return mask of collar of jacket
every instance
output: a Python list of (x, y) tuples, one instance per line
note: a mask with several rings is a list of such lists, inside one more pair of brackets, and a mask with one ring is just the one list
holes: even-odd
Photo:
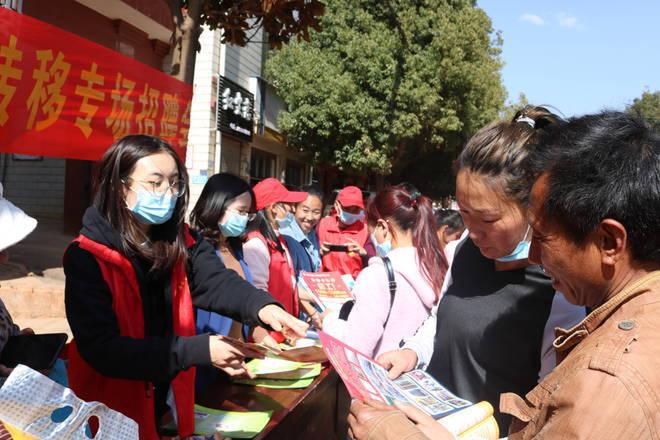
[(660, 271), (654, 271), (633, 282), (619, 293), (602, 305), (590, 313), (585, 319), (575, 326), (570, 329), (555, 328), (556, 336), (557, 336), (553, 343), (554, 348), (559, 352), (563, 352), (572, 348), (602, 325), (606, 320), (610, 316), (625, 303), (631, 299), (645, 292), (645, 287), (649, 284), (660, 279)]

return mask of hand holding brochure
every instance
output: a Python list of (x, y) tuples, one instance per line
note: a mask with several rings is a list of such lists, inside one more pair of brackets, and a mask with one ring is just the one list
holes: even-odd
[(493, 407), (485, 401), (476, 405), (453, 394), (423, 370), (415, 370), (404, 374), (394, 380), (389, 379), (387, 370), (375, 361), (327, 334), (319, 332), (323, 347), (330, 361), (342, 379), (351, 397), (362, 400), (375, 400), (391, 405), (396, 401), (417, 407), (442, 423), (447, 429), (460, 438), (469, 431), (469, 438), (497, 439), (499, 434), (496, 422), (492, 416)]

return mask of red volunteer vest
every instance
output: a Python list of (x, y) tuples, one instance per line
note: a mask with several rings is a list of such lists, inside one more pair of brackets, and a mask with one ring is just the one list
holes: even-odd
[[(103, 375), (90, 366), (80, 355), (74, 340), (69, 347), (69, 359), (68, 376), (70, 387), (78, 397), (87, 401), (98, 401), (136, 421), (139, 426), (140, 440), (158, 440), (154, 410), (154, 397), (153, 386), (150, 382), (112, 378)], [(102, 275), (112, 294), (112, 305), (120, 330), (120, 335), (137, 339), (144, 339), (145, 335), (142, 301), (135, 271), (130, 261), (119, 252), (92, 240), (80, 234), (74, 241), (78, 242), (81, 249), (88, 251), (94, 255), (100, 267)], [(177, 336), (195, 336), (195, 324), (191, 297), (184, 266), (181, 262), (173, 269), (171, 282), (172, 300), (173, 330)], [(170, 384), (175, 398), (179, 436), (192, 436), (194, 429), (194, 402), (195, 368), (191, 368), (186, 371), (179, 372)], [(187, 233), (186, 245), (190, 246), (194, 243), (194, 239)]]
[(248, 239), (256, 238), (266, 245), (268, 249), (270, 257), (269, 271), (268, 290), (272, 297), (276, 300), (281, 303), (285, 310), (290, 314), (297, 318), (299, 315), (299, 307), (297, 291), (294, 285), (294, 269), (289, 261), (287, 254), (288, 250), (285, 240), (280, 235), (279, 242), (285, 250), (284, 254), (277, 249), (275, 242), (268, 240), (259, 232), (254, 231), (248, 234)]

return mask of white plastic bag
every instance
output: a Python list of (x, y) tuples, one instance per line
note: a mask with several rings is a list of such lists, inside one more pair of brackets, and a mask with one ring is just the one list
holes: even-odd
[(98, 420), (98, 431), (93, 438), (97, 440), (138, 440), (138, 423), (98, 402), (85, 402), (77, 397), (71, 390), (62, 386), (24, 365), (18, 365), (0, 389), (0, 420), (7, 425), (10, 432), (20, 431), (26, 438), (87, 440), (91, 438), (88, 423), (95, 415)]

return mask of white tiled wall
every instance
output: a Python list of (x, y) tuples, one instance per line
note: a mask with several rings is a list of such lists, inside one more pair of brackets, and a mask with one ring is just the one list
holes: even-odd
[(215, 82), (213, 78), (217, 75), (220, 63), (220, 52), (221, 46), (219, 33), (205, 29), (200, 38), (201, 49), (196, 58), (193, 97), (191, 108), (191, 123), (188, 140), (186, 163), (190, 177), (190, 197), (189, 208), (193, 207), (205, 183), (205, 177), (214, 173), (216, 136), (215, 125), (215, 111), (213, 105), (216, 98)]

